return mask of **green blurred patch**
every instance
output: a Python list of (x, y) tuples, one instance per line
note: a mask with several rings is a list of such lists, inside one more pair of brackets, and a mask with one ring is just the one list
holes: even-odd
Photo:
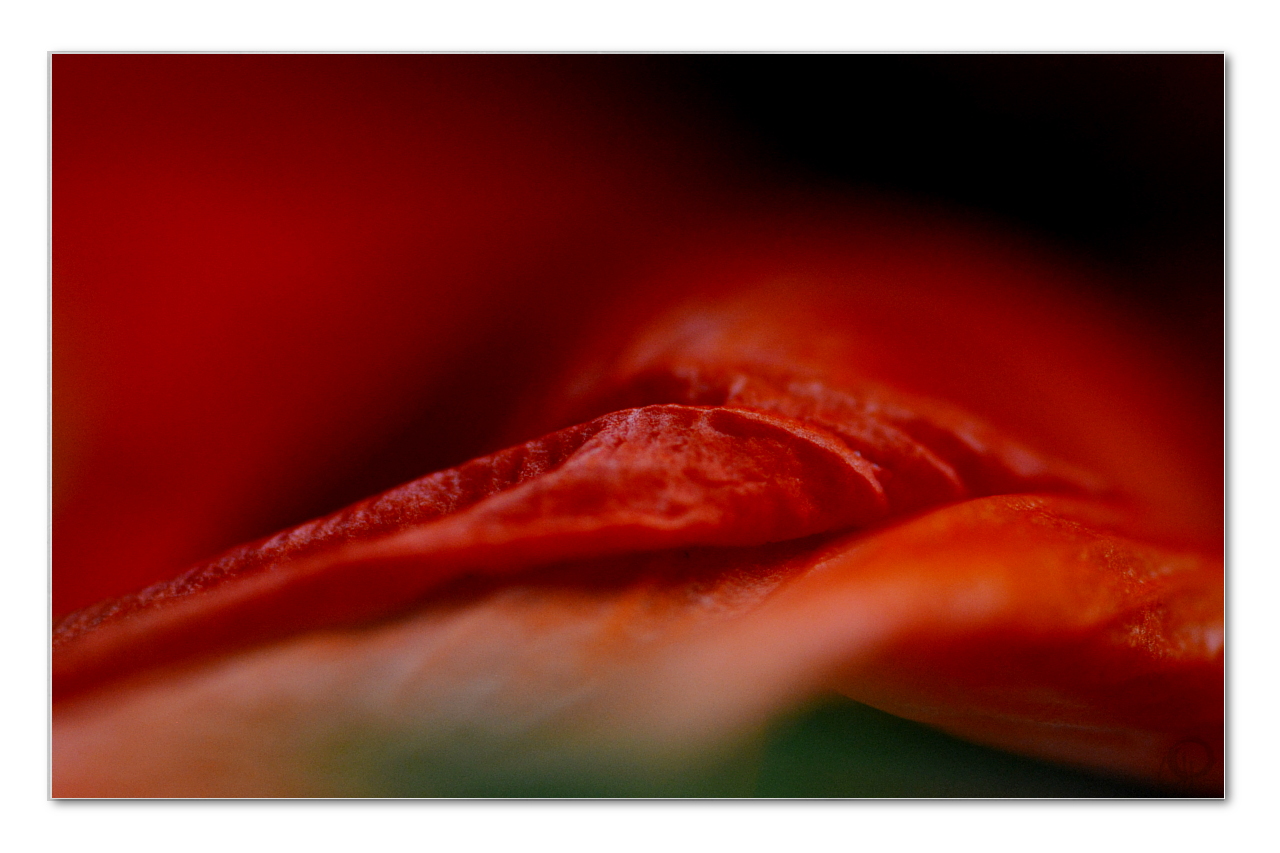
[(766, 737), (753, 796), (780, 798), (903, 798), (973, 797), (982, 798), (1095, 798), (1167, 796), (1165, 792), (1129, 783), (1105, 779), (968, 743), (933, 729), (845, 699), (829, 699), (774, 727)]
[(609, 761), (604, 756), (573, 752), (559, 736), (528, 734), (512, 740), (495, 740), (490, 733), (460, 730), (432, 738), (372, 737), (368, 732), (330, 742), (320, 771), (343, 787), (356, 783), (348, 795), (370, 797), (529, 798), (1140, 798), (1169, 796), (1168, 792), (1095, 776), (971, 744), (940, 732), (842, 698), (830, 698), (778, 722), (749, 743), (694, 766), (666, 767)]

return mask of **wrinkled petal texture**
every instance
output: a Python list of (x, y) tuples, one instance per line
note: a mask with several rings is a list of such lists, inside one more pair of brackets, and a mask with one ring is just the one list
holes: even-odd
[[(383, 794), (403, 761), (415, 763), (416, 794), (443, 795), (510, 775), (587, 779), (666, 779), (711, 760), (781, 713), (829, 690), (982, 744), (1189, 793), (1222, 791), (1223, 567), (1211, 519), (1184, 525), (1195, 506), (1161, 499), (1175, 471), (1113, 456), (1126, 435), (1105, 388), (1091, 403), (1072, 381), (1017, 385), (1017, 371), (991, 368), (1008, 409), (950, 388), (910, 381), (914, 356), (938, 358), (937, 328), (961, 325), (972, 340), (991, 341), (990, 303), (939, 315), (935, 330), (917, 317), (909, 335), (884, 318), (901, 315), (905, 289), (806, 287), (789, 282), (698, 298), (640, 324), (634, 306), (583, 351), (580, 369), (512, 428), (547, 432), (199, 565), (174, 580), (70, 614), (54, 630), (55, 796), (365, 796)], [(1054, 358), (1081, 349), (1080, 328), (1063, 320), (1029, 357)], [(1086, 377), (1121, 356), (1098, 334), (1090, 360), (1060, 368)], [(1041, 432), (1007, 411), (1038, 405), (1061, 414)]]

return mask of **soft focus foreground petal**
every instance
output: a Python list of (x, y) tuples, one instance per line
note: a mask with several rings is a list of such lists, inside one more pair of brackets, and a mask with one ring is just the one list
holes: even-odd
[[(999, 496), (951, 506), (875, 535), (841, 540), (820, 550), (808, 575), (738, 628), (759, 649), (750, 668), (728, 665), (738, 657), (729, 634), (680, 659), (661, 680), (676, 684), (702, 680), (706, 688), (704, 736), (749, 706), (762, 684), (787, 682), (783, 672), (812, 671), (818, 683), (830, 684), (853, 698), (977, 741), (1067, 764), (1109, 771), (1205, 793), (1222, 793), (1223, 685), (1222, 563), (1213, 557), (1146, 546), (1109, 531), (1118, 519), (1103, 505), (1043, 497)], [(698, 730), (695, 716), (688, 716), (675, 725)], [(725, 703), (716, 722), (715, 702)]]
[(980, 499), (946, 507), (877, 533), (742, 549), (700, 548), (570, 562), (503, 581), (463, 578), (408, 617), (374, 626), (312, 633), (181, 671), (141, 678), (61, 704), (55, 718), (55, 796), (443, 795), (502, 791), (503, 780), (560, 780), (579, 793), (659, 794), (722, 760), (775, 716), (833, 687), (863, 701), (985, 743), (1202, 794), (1221, 786), (1222, 657), (1220, 563), (1148, 547), (1107, 532), (1106, 511), (1097, 505), (1021, 496)]

